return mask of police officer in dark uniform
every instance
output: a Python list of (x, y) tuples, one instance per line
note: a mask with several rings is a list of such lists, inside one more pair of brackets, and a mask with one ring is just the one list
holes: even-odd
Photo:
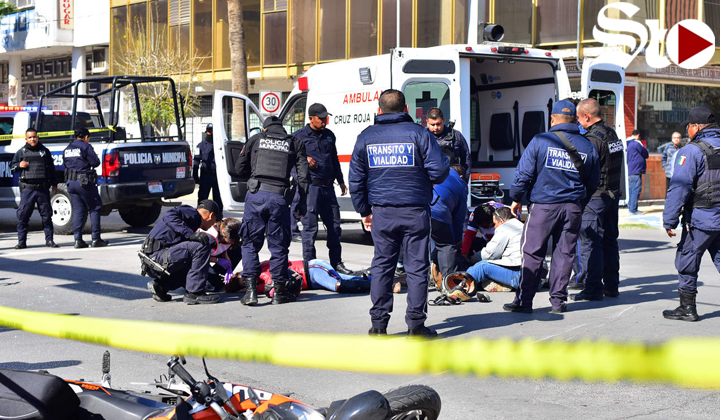
[(89, 210), (92, 230), (92, 247), (102, 247), (107, 246), (109, 242), (101, 239), (101, 227), (100, 223), (102, 203), (97, 187), (97, 174), (94, 168), (100, 165), (100, 161), (93, 148), (89, 145), (90, 133), (85, 127), (75, 130), (76, 139), (67, 146), (63, 153), (67, 189), (73, 209), (73, 230), (75, 242), (74, 248), (87, 248), (88, 244), (82, 239), (82, 231)]
[(193, 177), (196, 183), (199, 184), (198, 197), (198, 203), (204, 200), (208, 199), (211, 189), (213, 198), (222, 212), (223, 207), (217, 179), (215, 158), (213, 144), (213, 124), (208, 124), (205, 131), (204, 138), (196, 147), (193, 163)]
[(53, 239), (52, 210), (50, 200), (50, 187), (54, 196), (57, 192), (57, 182), (53, 160), (50, 151), (39, 142), (37, 131), (30, 127), (25, 134), (26, 144), (16, 152), (11, 162), (11, 172), (20, 172), (19, 185), (21, 193), (21, 200), (17, 211), (18, 225), (17, 229), (18, 235), (18, 243), (14, 249), (23, 249), (28, 247), (26, 243), (28, 228), (28, 223), (36, 203), (42, 219), (47, 247), (58, 248)]
[(219, 295), (209, 295), (205, 293), (212, 247), (210, 236), (197, 229), (207, 229), (214, 225), (217, 219), (222, 217), (218, 206), (213, 200), (203, 200), (196, 209), (185, 204), (168, 210), (160, 221), (154, 227), (143, 244), (141, 258), (141, 268), (143, 273), (155, 278), (146, 285), (157, 302), (167, 302), (173, 299), (167, 291), (182, 287), (186, 288), (183, 300), (187, 305), (202, 304), (211, 304), (220, 302)]
[(441, 149), (448, 159), (451, 165), (458, 164), (462, 165), (464, 169), (463, 177), (466, 182), (470, 179), (471, 167), (471, 156), (467, 142), (463, 135), (451, 126), (447, 126), (442, 110), (438, 108), (431, 108), (427, 114), (427, 127), (434, 135)]
[(679, 150), (675, 158), (673, 174), (667, 194), (663, 216), (663, 226), (670, 237), (677, 236), (672, 230), (677, 227), (681, 213), (683, 218), (681, 239), (676, 253), (675, 265), (679, 275), (679, 288), (680, 306), (673, 310), (663, 311), (663, 316), (668, 319), (690, 321), (696, 321), (698, 317), (696, 306), (697, 284), (698, 273), (703, 255), (707, 249), (716, 267), (720, 272), (720, 130), (712, 111), (704, 106), (691, 109), (686, 125), (691, 142)]
[(618, 221), (619, 201), (621, 194), (621, 174), (623, 163), (623, 141), (619, 139), (614, 129), (602, 120), (600, 114), (601, 108), (596, 100), (589, 98), (580, 102), (577, 107), (578, 123), (587, 130), (585, 137), (596, 147), (599, 156), (600, 174), (600, 183), (596, 191), (584, 208), (578, 242), (578, 251), (575, 261), (575, 284), (584, 286), (583, 292), (569, 296), (573, 301), (588, 300), (602, 300), (605, 296), (618, 297), (619, 274)]
[[(520, 284), (513, 302), (503, 307), (506, 311), (532, 313), (532, 302), (540, 283), (542, 265), (546, 255), (548, 239), (553, 237), (552, 267), (549, 276), (551, 313), (561, 313), (566, 311), (567, 287), (577, 246), (577, 237), (581, 226), (583, 202), (589, 194), (593, 194), (599, 183), (600, 173), (597, 149), (580, 133), (576, 123), (576, 108), (571, 102), (563, 100), (556, 103), (552, 109), (550, 132), (536, 135), (530, 142), (522, 155), (515, 172), (515, 178), (510, 189), (511, 209), (519, 218), (522, 198), (527, 194), (531, 203), (527, 220), (524, 226), (521, 242), (522, 256), (522, 269)], [(576, 161), (584, 162), (581, 166)]]
[(264, 121), (264, 131), (250, 138), (241, 152), (236, 163), (236, 171), (241, 176), (248, 177), (243, 223), (241, 230), (243, 241), (242, 250), (243, 276), (246, 292), (241, 301), (243, 305), (253, 306), (258, 303), (256, 290), (258, 278), (261, 272), (258, 254), (263, 245), (266, 229), (268, 248), (271, 253), (270, 264), (270, 272), (275, 284), (275, 290), (272, 300), (272, 304), (281, 304), (295, 301), (295, 296), (285, 289), (288, 278), (288, 249), (291, 241), (290, 230), (290, 206), (294, 192), (290, 182), (291, 168), (296, 167), (298, 186), (300, 197), (296, 218), (302, 217), (305, 213), (305, 202), (308, 186), (308, 163), (303, 142), (287, 134), (280, 120), (272, 115)]
[(424, 325), (427, 317), (428, 273), (429, 269), (430, 203), (433, 197), (433, 184), (441, 184), (449, 174), (449, 162), (428, 130), (416, 124), (407, 113), (408, 109), (403, 93), (392, 88), (383, 92), (379, 100), (379, 114), (375, 119), (375, 124), (367, 128), (359, 135), (352, 154), (349, 177), (351, 196), (355, 210), (361, 215), (366, 228), (371, 231), (375, 249), (371, 272), (372, 276), (371, 291), (372, 307), (370, 311), (372, 326), (368, 333), (373, 336), (386, 335), (393, 306), (393, 279), (401, 245), (404, 245), (404, 260), (408, 289), (406, 319), (409, 336), (437, 337), (437, 333)]
[(341, 257), (341, 241), (340, 210), (333, 185), (334, 181), (338, 182), (343, 196), (347, 194), (347, 189), (340, 166), (336, 145), (336, 138), (333, 132), (326, 128), (327, 120), (329, 114), (323, 104), (315, 103), (310, 106), (308, 111), (310, 122), (304, 127), (296, 131), (293, 136), (304, 143), (310, 172), (310, 182), (307, 200), (307, 213), (302, 220), (303, 224), (302, 238), (303, 248), (303, 258), (307, 273), (307, 263), (316, 258), (315, 242), (318, 231), (318, 217), (321, 218), (327, 229), (327, 245), (329, 252), (330, 265), (339, 273), (348, 275), (354, 273), (345, 267)]

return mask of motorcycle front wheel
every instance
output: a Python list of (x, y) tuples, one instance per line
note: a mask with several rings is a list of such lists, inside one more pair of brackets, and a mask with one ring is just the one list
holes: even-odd
[(440, 414), (441, 408), (441, 400), (439, 395), (433, 388), (423, 385), (412, 385), (394, 389), (384, 394), (390, 405), (392, 414), (391, 420), (436, 420)]

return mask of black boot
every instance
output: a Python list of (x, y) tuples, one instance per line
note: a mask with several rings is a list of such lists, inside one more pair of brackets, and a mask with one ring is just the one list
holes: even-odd
[(304, 272), (305, 276), (305, 280), (308, 285), (310, 284), (310, 279), (311, 279), (310, 275), (309, 266), (309, 262), (304, 260), (303, 263)]
[(663, 311), (663, 316), (667, 319), (689, 321), (698, 321), (698, 315), (696, 309), (696, 294), (679, 292), (680, 302), (680, 306), (673, 310), (667, 310)]
[(253, 277), (249, 278), (247, 277), (243, 277), (243, 281), (246, 288), (245, 294), (241, 300), (241, 304), (248, 306), (253, 306), (258, 303), (257, 290), (257, 277)]
[(272, 304), (281, 304), (295, 302), (296, 300), (296, 296), (286, 290), (286, 282), (274, 282), (275, 287), (273, 296), (272, 300)]

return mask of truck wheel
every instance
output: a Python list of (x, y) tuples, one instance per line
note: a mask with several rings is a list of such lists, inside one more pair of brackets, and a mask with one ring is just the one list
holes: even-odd
[(73, 218), (74, 214), (66, 184), (62, 183), (57, 186), (57, 193), (51, 199), (51, 205), (53, 213), (52, 220), (55, 234), (64, 235), (69, 235), (73, 234)]
[(155, 202), (150, 206), (137, 206), (125, 209), (119, 210), (120, 216), (124, 222), (133, 227), (145, 227), (155, 222), (158, 218), (161, 212), (162, 207), (159, 202)]

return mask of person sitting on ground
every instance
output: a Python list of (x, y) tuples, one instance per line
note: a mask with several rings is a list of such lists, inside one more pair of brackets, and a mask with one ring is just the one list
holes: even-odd
[(521, 251), (520, 244), (523, 227), (523, 223), (515, 217), (509, 207), (502, 207), (495, 210), (493, 217), (495, 225), (495, 231), (493, 237), (478, 254), (482, 259), (467, 270), (476, 282), (477, 286), (487, 291), (511, 291), (507, 288), (518, 288), (521, 271)]
[(463, 257), (470, 262), (472, 256), (482, 249), (492, 238), (494, 233), (494, 226), (493, 215), (496, 209), (504, 206), (503, 204), (494, 201), (490, 201), (476, 207), (471, 214), (468, 223), (463, 239), (461, 253)]
[(232, 276), (234, 271), (233, 268), (241, 261), (241, 253), (237, 252), (242, 242), (239, 232), (243, 222), (239, 219), (228, 217), (218, 222), (207, 230), (198, 229), (207, 234), (212, 238), (210, 242), (212, 249), (210, 260), (210, 267), (208, 273), (208, 281), (206, 287), (206, 291), (211, 292), (221, 292)]

